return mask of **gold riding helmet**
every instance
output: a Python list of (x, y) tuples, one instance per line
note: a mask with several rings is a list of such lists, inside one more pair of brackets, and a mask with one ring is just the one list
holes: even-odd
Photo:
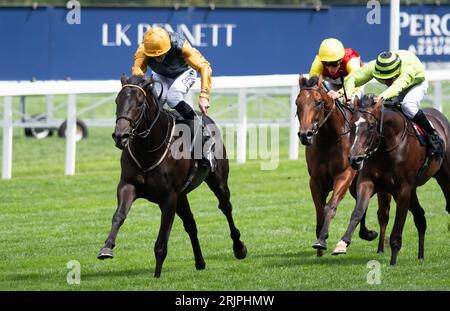
[(169, 34), (165, 29), (158, 27), (152, 27), (145, 33), (143, 42), (144, 48), (144, 54), (149, 57), (156, 57), (161, 55), (169, 51), (171, 47), (171, 44)]

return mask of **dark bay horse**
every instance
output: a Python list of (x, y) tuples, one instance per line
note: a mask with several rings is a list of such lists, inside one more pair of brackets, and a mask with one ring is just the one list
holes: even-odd
[[(313, 76), (308, 80), (300, 75), (300, 92), (296, 98), (297, 112), (300, 125), (298, 134), (302, 144), (306, 146), (306, 157), (310, 181), (310, 188), (316, 211), (316, 232), (317, 240), (312, 246), (317, 249), (317, 253), (319, 257), (327, 247), (326, 240), (328, 236), (328, 230), (331, 220), (336, 215), (337, 207), (349, 188), (351, 193), (355, 198), (355, 189), (356, 183), (354, 178), (356, 171), (351, 168), (348, 158), (350, 148), (349, 121), (352, 115), (351, 110), (331, 99), (322, 85), (322, 77)], [(379, 198), (380, 211), (378, 215), (380, 224), (380, 231), (384, 233), (388, 215), (384, 211), (388, 211), (391, 197), (387, 194), (380, 193)], [(365, 225), (365, 215), (363, 215), (360, 228), (360, 238), (370, 241), (378, 236), (375, 231), (369, 231)], [(380, 236), (379, 251), (383, 250), (384, 236)], [(329, 191), (333, 191), (330, 200), (326, 202)]]
[(364, 95), (362, 99), (357, 101), (356, 110), (352, 118), (351, 145), (349, 160), (353, 167), (360, 170), (357, 180), (357, 201), (347, 230), (335, 249), (336, 254), (345, 253), (355, 229), (367, 209), (370, 198), (373, 194), (383, 191), (392, 194), (397, 204), (395, 222), (390, 237), (391, 257), (390, 264), (395, 266), (402, 243), (402, 234), (408, 210), (412, 212), (419, 239), (418, 258), (424, 259), (424, 239), (426, 228), (425, 213), (418, 200), (416, 188), (424, 184), (432, 177), (436, 179), (446, 199), (446, 210), (450, 213), (449, 201), (450, 197), (450, 124), (443, 114), (432, 108), (422, 109), (444, 140), (444, 158), (434, 157), (430, 158), (426, 169), (421, 169), (426, 159), (426, 146), (422, 146), (416, 137), (411, 124), (401, 112), (385, 107), (381, 101), (375, 101), (373, 94)]
[[(122, 87), (116, 98), (116, 124), (113, 136), (118, 148), (123, 149), (121, 157), (121, 175), (117, 190), (118, 207), (112, 219), (112, 228), (98, 256), (99, 259), (112, 258), (117, 234), (120, 227), (124, 221), (135, 199), (144, 198), (159, 205), (161, 212), (161, 220), (159, 232), (154, 248), (156, 260), (154, 277), (160, 277), (162, 266), (167, 254), (167, 245), (175, 214), (180, 217), (190, 238), (195, 258), (195, 267), (200, 270), (205, 268), (205, 263), (198, 240), (196, 224), (188, 202), (187, 193), (191, 191), (205, 181), (219, 201), (219, 208), (226, 217), (230, 228), (235, 258), (242, 259), (246, 257), (247, 250), (244, 244), (240, 239), (240, 232), (235, 226), (233, 218), (228, 185), (229, 164), (224, 147), (219, 135), (215, 136), (215, 144), (221, 144), (223, 152), (222, 157), (217, 158), (217, 166), (213, 173), (209, 168), (197, 165), (193, 157), (181, 158), (174, 156), (170, 146), (177, 137), (174, 135), (175, 121), (165, 110), (160, 107), (152, 93), (154, 82), (141, 76), (132, 76), (128, 79), (125, 75), (121, 79)], [(212, 119), (205, 117), (207, 123), (213, 123)]]

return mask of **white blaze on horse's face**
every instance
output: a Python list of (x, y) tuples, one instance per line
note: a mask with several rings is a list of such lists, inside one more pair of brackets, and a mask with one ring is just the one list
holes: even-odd
[(351, 148), (353, 151), (355, 147), (356, 147), (358, 139), (358, 135), (357, 135), (359, 131), (358, 130), (360, 125), (368, 121), (361, 116), (360, 117), (355, 123), (355, 128), (356, 126), (355, 133), (355, 139)]

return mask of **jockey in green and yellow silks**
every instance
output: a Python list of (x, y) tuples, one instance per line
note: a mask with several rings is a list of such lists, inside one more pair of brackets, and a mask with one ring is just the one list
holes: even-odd
[(389, 87), (381, 93), (377, 100), (391, 100), (398, 101), (404, 114), (420, 126), (426, 133), (429, 155), (436, 155), (441, 156), (443, 152), (443, 142), (439, 135), (427, 118), (419, 106), (427, 91), (428, 87), (428, 82), (425, 77), (425, 68), (419, 59), (411, 52), (404, 50), (386, 51), (379, 54), (376, 60), (370, 62), (360, 69), (350, 74), (345, 80), (344, 86), (346, 87), (347, 96), (351, 98), (355, 95), (355, 88), (365, 84), (373, 78)]

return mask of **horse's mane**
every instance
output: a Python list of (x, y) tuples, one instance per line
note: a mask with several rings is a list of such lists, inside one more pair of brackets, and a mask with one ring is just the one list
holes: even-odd
[(306, 80), (305, 78), (305, 86), (308, 87), (313, 87), (318, 84), (319, 78), (319, 77), (315, 75), (309, 78), (309, 80)]
[(146, 81), (144, 76), (142, 75), (131, 75), (127, 80), (127, 84), (140, 85), (141, 85)]
[(374, 101), (375, 101), (375, 97), (376, 95), (372, 93), (367, 93), (369, 94), (364, 94), (362, 98), (361, 99), (359, 106), (362, 108), (367, 108), (373, 105)]

